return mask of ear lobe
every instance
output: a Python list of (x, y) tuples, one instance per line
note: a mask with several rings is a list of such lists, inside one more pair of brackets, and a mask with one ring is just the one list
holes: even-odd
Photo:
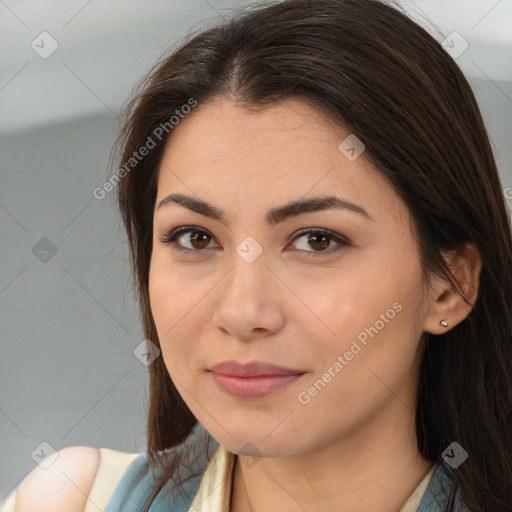
[(476, 246), (470, 242), (457, 249), (446, 253), (445, 259), (457, 283), (457, 288), (449, 280), (434, 276), (431, 285), (432, 292), (429, 298), (429, 308), (424, 324), (424, 331), (435, 335), (443, 334), (461, 322), (469, 315), (477, 299), (482, 265), (481, 256)]

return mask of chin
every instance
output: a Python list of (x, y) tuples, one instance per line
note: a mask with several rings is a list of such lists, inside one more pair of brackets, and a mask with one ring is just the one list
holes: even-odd
[(264, 426), (254, 426), (248, 421), (244, 423), (236, 425), (232, 425), (228, 422), (224, 422), (222, 427), (217, 424), (212, 425), (210, 421), (203, 424), (213, 438), (227, 450), (240, 456), (261, 457), (277, 457), (295, 455), (302, 448), (296, 443), (299, 439), (304, 443), (304, 438), (293, 435), (284, 428), (279, 433), (275, 430), (275, 426), (280, 420)]

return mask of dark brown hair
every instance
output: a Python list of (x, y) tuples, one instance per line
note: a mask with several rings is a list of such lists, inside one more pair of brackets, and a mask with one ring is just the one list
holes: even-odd
[[(512, 512), (511, 426), (512, 422), (512, 234), (503, 192), (489, 140), (475, 97), (461, 70), (438, 42), (397, 7), (375, 0), (290, 0), (244, 8), (218, 24), (188, 37), (149, 72), (127, 109), (126, 120), (117, 145), (121, 166), (125, 166), (151, 135), (192, 97), (200, 106), (219, 95), (227, 95), (246, 107), (262, 108), (287, 98), (300, 98), (357, 136), (365, 145), (365, 155), (389, 181), (410, 210), (415, 226), (423, 270), (443, 277), (457, 286), (441, 253), (474, 242), (482, 257), (479, 296), (466, 320), (438, 337), (425, 333), (425, 349), (417, 397), (416, 426), (419, 451), (426, 459), (442, 463), (441, 452), (455, 440), (470, 454), (467, 460), (451, 473), (471, 511)], [(152, 243), (153, 214), (157, 190), (157, 171), (168, 134), (145, 156), (131, 166), (118, 184), (118, 201), (129, 244), (134, 283), (137, 288), (145, 337), (160, 345), (149, 304), (148, 280)], [(147, 430), (147, 449), (154, 461), (166, 467), (165, 480), (180, 480), (179, 467), (186, 467), (186, 461), (176, 455), (162, 462), (161, 455), (186, 440), (197, 421), (173, 385), (161, 356), (150, 365), (150, 399)]]

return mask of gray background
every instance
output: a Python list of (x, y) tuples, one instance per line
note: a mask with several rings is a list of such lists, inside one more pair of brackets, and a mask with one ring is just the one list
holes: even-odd
[[(147, 398), (147, 369), (132, 352), (144, 340), (129, 272), (126, 238), (113, 202), (114, 192), (97, 201), (91, 192), (105, 182), (110, 148), (119, 128), (118, 117), (122, 103), (129, 98), (133, 86), (167, 47), (193, 27), (217, 20), (230, 7), (249, 3), (215, 0), (159, 1), (0, 1), (1, 60), (0, 65), (0, 126), (1, 146), (0, 231), (1, 243), (0, 272), (0, 500), (37, 464), (30, 454), (44, 441), (56, 450), (72, 445), (84, 445), (136, 452), (144, 451)], [(470, 45), (457, 60), (472, 85), (484, 115), (505, 188), (512, 187), (512, 34), (507, 31), (512, 22), (512, 3), (508, 0), (402, 1), (405, 8), (440, 41), (456, 30)], [(43, 30), (49, 32), (59, 45), (53, 54), (44, 60), (30, 46)]]

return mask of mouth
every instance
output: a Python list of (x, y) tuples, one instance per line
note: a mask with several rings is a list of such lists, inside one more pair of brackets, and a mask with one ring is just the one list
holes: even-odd
[(260, 362), (253, 362), (246, 364), (242, 364), (235, 361), (226, 361), (212, 367), (208, 370), (212, 376), (219, 389), (233, 397), (247, 399), (254, 399), (266, 397), (291, 385), (303, 376), (306, 372), (302, 370), (298, 370), (280, 367), (270, 363)]

